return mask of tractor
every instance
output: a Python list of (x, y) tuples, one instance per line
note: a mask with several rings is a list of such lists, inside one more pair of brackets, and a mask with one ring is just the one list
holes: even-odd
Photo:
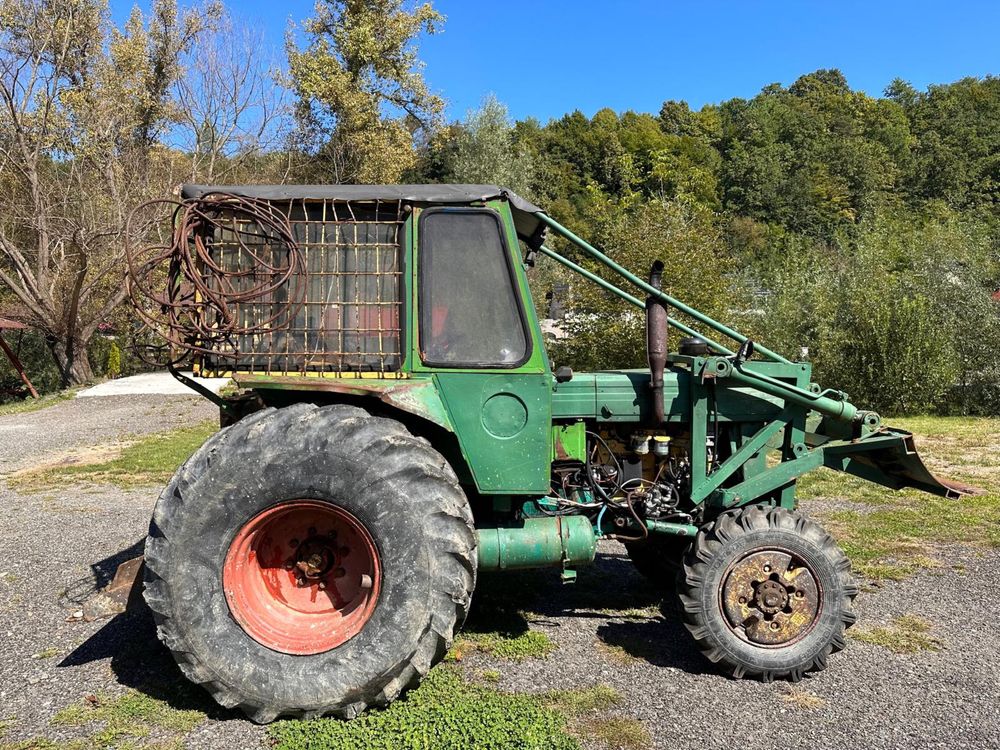
[[(444, 657), (468, 613), (479, 572), (553, 567), (570, 583), (578, 568), (593, 563), (598, 539), (621, 540), (638, 570), (675, 596), (693, 643), (720, 672), (739, 678), (798, 680), (844, 647), (857, 589), (849, 561), (828, 533), (796, 509), (796, 480), (821, 466), (895, 489), (907, 487), (956, 498), (975, 489), (934, 477), (917, 456), (912, 436), (811, 380), (811, 364), (788, 359), (663, 292), (661, 262), (639, 277), (510, 190), (487, 185), (184, 186), (176, 198), (136, 210), (130, 234), (128, 285), (136, 311), (165, 341), (159, 350), (172, 373), (220, 406), (222, 427), (180, 467), (155, 504), (142, 564), (127, 563), (109, 595), (125, 601), (133, 576), (155, 618), (158, 635), (186, 675), (226, 707), (240, 707), (253, 721), (332, 715), (348, 719), (396, 700)], [(623, 315), (645, 315), (647, 368), (578, 373), (550, 361), (528, 284), (527, 267), (543, 255), (621, 299)], [(200, 377), (231, 377), (240, 390), (218, 397), (198, 382)], [(194, 378), (176, 368), (192, 360)]]

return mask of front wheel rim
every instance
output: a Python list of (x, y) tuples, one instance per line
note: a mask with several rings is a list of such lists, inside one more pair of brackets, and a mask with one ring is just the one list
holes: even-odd
[(223, 588), (231, 614), (247, 635), (272, 650), (295, 655), (318, 654), (341, 646), (361, 631), (374, 611), (381, 584), (381, 563), (375, 542), (362, 522), (343, 508), (314, 500), (291, 500), (268, 508), (251, 519), (237, 533), (229, 548), (223, 568)]
[(823, 590), (812, 568), (805, 559), (787, 550), (775, 548), (753, 550), (731, 565), (723, 577), (720, 587), (720, 604), (727, 626), (739, 637), (757, 647), (770, 648), (787, 647), (803, 639), (814, 627), (822, 610)]

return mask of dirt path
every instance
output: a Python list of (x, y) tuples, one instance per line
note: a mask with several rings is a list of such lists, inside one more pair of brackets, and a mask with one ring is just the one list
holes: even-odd
[[(658, 594), (635, 573), (617, 544), (602, 543), (597, 567), (581, 572), (579, 583), (563, 587), (549, 571), (520, 576), (514, 588), (523, 598), (525, 626), (547, 633), (559, 646), (548, 658), (512, 663), (473, 653), (461, 662), (469, 670), (496, 669), (502, 689), (531, 692), (606, 683), (623, 695), (616, 712), (642, 720), (658, 748), (728, 748), (750, 744), (765, 748), (1000, 748), (1000, 642), (995, 633), (1000, 608), (1000, 549), (955, 548), (947, 553), (952, 567), (929, 571), (858, 597), (860, 622), (869, 628), (908, 613), (927, 619), (944, 649), (904, 655), (852, 640), (848, 649), (832, 658), (829, 669), (794, 686), (728, 680), (718, 675), (693, 651), (671, 608), (660, 610)], [(199, 690), (190, 688), (157, 640), (149, 614), (142, 610), (102, 623), (65, 622), (76, 601), (107, 580), (119, 561), (139, 551), (157, 489), (126, 491), (109, 486), (19, 496), (0, 480), (0, 721), (15, 716), (0, 744), (42, 737), (57, 742), (82, 735), (79, 728), (52, 725), (54, 714), (88, 695), (121, 694), (126, 687), (167, 700), (175, 708), (198, 708), (210, 717), (184, 738), (186, 748), (265, 748), (265, 731), (234, 714), (217, 709)], [(213, 417), (213, 408), (198, 399), (148, 396), (123, 399), (84, 399), (64, 402), (37, 413), (0, 417), (0, 475), (61, 452), (165, 430)], [(497, 591), (511, 583), (486, 579), (482, 592)]]

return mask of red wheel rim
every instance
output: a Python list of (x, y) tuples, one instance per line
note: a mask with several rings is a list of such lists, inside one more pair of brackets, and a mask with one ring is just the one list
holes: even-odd
[(298, 655), (318, 654), (338, 647), (361, 631), (373, 611), (379, 595), (381, 572), (378, 553), (371, 535), (357, 518), (342, 508), (312, 500), (288, 501), (261, 512), (242, 527), (231, 544), (223, 568), (223, 588), (232, 615), (248, 635), (261, 644), (276, 651)]

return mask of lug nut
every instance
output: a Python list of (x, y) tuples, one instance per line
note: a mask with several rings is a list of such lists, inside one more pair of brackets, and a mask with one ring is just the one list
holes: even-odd
[(738, 600), (740, 604), (746, 604), (747, 602), (747, 598), (745, 597), (739, 597), (739, 600)]
[(772, 568), (769, 564), (767, 564), (763, 566), (763, 571), (766, 573), (770, 573)]
[(770, 626), (771, 629), (776, 631), (780, 629), (780, 624), (777, 622), (772, 622)]

